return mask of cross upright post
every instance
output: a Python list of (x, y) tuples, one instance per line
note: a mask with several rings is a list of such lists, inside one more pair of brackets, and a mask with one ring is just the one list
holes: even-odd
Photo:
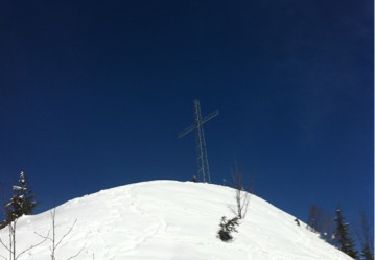
[(201, 110), (200, 100), (195, 99), (193, 103), (194, 103), (194, 120), (193, 124), (180, 133), (177, 137), (181, 138), (194, 131), (195, 129), (196, 137), (196, 149), (197, 173), (197, 177), (202, 179), (204, 183), (205, 182), (211, 183), (211, 179), (208, 158), (207, 151), (207, 147), (205, 137), (204, 128), (204, 124), (215, 117), (219, 114), (217, 110), (203, 118)]

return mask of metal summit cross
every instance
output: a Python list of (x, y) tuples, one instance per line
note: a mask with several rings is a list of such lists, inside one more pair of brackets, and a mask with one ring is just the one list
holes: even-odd
[(207, 154), (207, 147), (205, 139), (204, 129), (203, 127), (205, 123), (217, 116), (218, 116), (219, 112), (217, 110), (203, 118), (201, 110), (200, 101), (198, 100), (194, 100), (194, 121), (192, 125), (188, 127), (178, 135), (178, 138), (181, 138), (192, 132), (196, 129), (196, 147), (197, 159), (196, 157), (197, 165), (197, 178), (202, 177), (203, 182), (211, 183), (211, 179)]

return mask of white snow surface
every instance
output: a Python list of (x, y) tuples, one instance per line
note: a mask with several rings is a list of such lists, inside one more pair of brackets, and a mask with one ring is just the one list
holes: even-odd
[[(301, 227), (297, 226), (295, 218), (270, 204), (255, 195), (251, 195), (248, 214), (242, 219), (232, 242), (222, 242), (216, 236), (221, 216), (234, 217), (230, 208), (235, 206), (235, 191), (229, 187), (200, 183), (169, 181), (153, 181), (118, 187), (73, 199), (56, 208), (55, 226), (57, 241), (65, 234), (76, 220), (75, 227), (56, 250), (56, 260), (65, 260), (81, 251), (75, 259), (88, 260), (204, 260), (315, 260), (352, 259), (336, 249), (305, 228), (306, 224), (301, 221)], [(46, 235), (51, 228), (50, 211), (36, 215), (20, 217), (17, 224), (17, 251), (20, 252), (42, 239), (33, 232)], [(47, 241), (18, 258), (20, 260), (50, 260), (50, 245)], [(0, 231), (0, 238), (6, 243), (8, 237), (7, 228)], [(0, 244), (0, 255), (7, 257), (7, 253)]]

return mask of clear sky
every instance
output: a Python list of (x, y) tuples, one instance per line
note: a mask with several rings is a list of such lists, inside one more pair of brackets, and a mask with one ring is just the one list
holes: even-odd
[(191, 123), (193, 118), (192, 102), (194, 98), (200, 98), (204, 115), (218, 108), (221, 115), (207, 124), (206, 135), (213, 181), (219, 184), (230, 178), (232, 163), (237, 160), (247, 177), (251, 179), (256, 193), (282, 209), (304, 219), (311, 204), (316, 204), (332, 212), (339, 204), (353, 220), (362, 209), (372, 216), (373, 200), (373, 124), (373, 1), (340, 0), (233, 1), (17, 1), (3, 0), (0, 14), (0, 182), (8, 188), (17, 180), (20, 169), (25, 169), (40, 205), (38, 212), (60, 204), (71, 198), (103, 189), (135, 182), (164, 179), (187, 181), (195, 172), (194, 135), (177, 140), (177, 134)]

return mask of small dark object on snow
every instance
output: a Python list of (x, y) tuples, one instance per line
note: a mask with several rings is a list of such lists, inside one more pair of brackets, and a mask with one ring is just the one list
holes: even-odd
[(301, 227), (300, 226), (300, 222), (298, 218), (295, 218), (295, 220), (297, 224), (297, 226)]
[(237, 217), (227, 220), (228, 219), (224, 216), (223, 216), (219, 225), (220, 228), (217, 234), (218, 234), (219, 239), (223, 241), (228, 241), (233, 239), (233, 238), (231, 234), (233, 232), (237, 232), (236, 228), (239, 224), (238, 222), (239, 218)]

